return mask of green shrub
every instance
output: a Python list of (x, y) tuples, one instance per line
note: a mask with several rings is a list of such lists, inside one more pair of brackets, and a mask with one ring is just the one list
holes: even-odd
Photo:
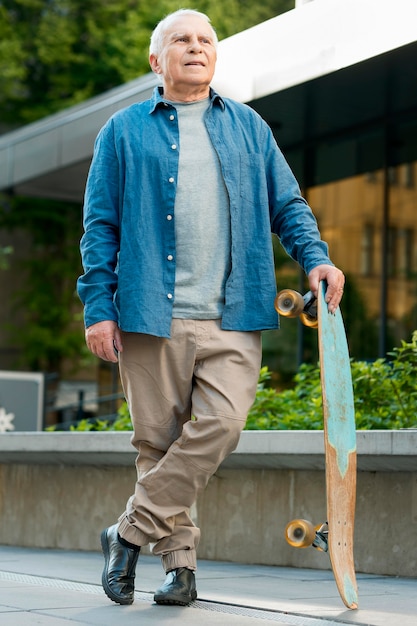
[(323, 427), (320, 375), (318, 366), (302, 364), (294, 378), (295, 386), (291, 389), (279, 391), (266, 385), (271, 375), (267, 368), (261, 369), (257, 392), (255, 401), (248, 415), (246, 426), (246, 430), (270, 430), (319, 429)]
[(352, 374), (354, 390), (357, 428), (362, 429), (393, 429), (417, 427), (417, 384), (416, 380), (417, 362), (417, 331), (415, 331), (409, 343), (402, 341), (400, 346), (395, 348), (388, 355), (390, 359), (379, 359), (372, 363), (352, 362)]
[[(388, 354), (389, 359), (379, 359), (373, 362), (351, 360), (351, 367), (355, 406), (356, 427), (361, 430), (378, 429), (395, 429), (417, 427), (417, 385), (416, 381), (417, 361), (417, 330), (409, 343), (402, 341), (401, 345)], [(265, 382), (270, 375), (264, 368), (261, 372), (256, 399), (248, 417), (246, 429), (253, 430), (323, 429), (323, 424), (320, 373), (319, 367), (303, 364), (294, 378), (295, 386), (291, 389), (279, 392), (266, 386)]]
[[(416, 382), (417, 360), (417, 330), (409, 343), (402, 341), (401, 345), (388, 354), (389, 358), (368, 362), (351, 360), (351, 365), (357, 429), (395, 429), (417, 427), (417, 386)], [(246, 430), (315, 430), (323, 428), (320, 370), (318, 366), (302, 364), (294, 378), (294, 388), (282, 391), (278, 391), (267, 384), (272, 375), (265, 366), (261, 369), (255, 401), (249, 413), (246, 426)], [(125, 402), (119, 410), (117, 419), (112, 423), (98, 420), (93, 424), (84, 419), (73, 430), (131, 430), (131, 424), (127, 406)]]

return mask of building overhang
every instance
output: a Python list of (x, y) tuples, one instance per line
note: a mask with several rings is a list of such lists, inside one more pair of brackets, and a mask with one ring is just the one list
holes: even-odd
[[(249, 104), (259, 111), (273, 129), (282, 148), (290, 151), (307, 141), (336, 134), (397, 115), (416, 119), (417, 103), (417, 5), (415, 0), (316, 0), (219, 42), (217, 67), (213, 85), (221, 94)], [(158, 82), (156, 75), (148, 74), (79, 105), (0, 137), (0, 189), (24, 195), (81, 201), (95, 138), (100, 127), (117, 110), (148, 98)]]

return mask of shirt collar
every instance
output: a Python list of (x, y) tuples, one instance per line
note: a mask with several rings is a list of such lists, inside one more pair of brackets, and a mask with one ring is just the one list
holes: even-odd
[[(152, 96), (150, 100), (150, 109), (149, 113), (153, 113), (157, 108), (164, 107), (172, 107), (173, 105), (165, 100), (163, 96), (163, 89), (160, 85), (154, 89)], [(216, 105), (220, 106), (222, 110), (226, 109), (224, 101), (220, 95), (211, 88), (210, 89), (209, 96), (211, 106)]]

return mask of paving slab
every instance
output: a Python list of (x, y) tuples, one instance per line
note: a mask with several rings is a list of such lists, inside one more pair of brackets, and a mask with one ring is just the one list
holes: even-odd
[(197, 574), (198, 600), (187, 607), (169, 607), (156, 605), (153, 601), (153, 592), (165, 577), (160, 562), (156, 557), (140, 555), (137, 571), (135, 601), (132, 606), (119, 606), (108, 600), (101, 587), (102, 555), (96, 552), (80, 552), (0, 546), (0, 622), (2, 626), (67, 626), (71, 623), (88, 626), (142, 625), (225, 626), (255, 626), (271, 622), (287, 626), (336, 626), (342, 624), (361, 626), (417, 626), (417, 579), (412, 579), (358, 574), (360, 608), (356, 611), (348, 611), (340, 600), (330, 571), (250, 565), (209, 561), (200, 562)]

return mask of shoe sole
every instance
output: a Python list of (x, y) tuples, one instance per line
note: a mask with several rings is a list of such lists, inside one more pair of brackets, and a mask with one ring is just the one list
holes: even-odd
[(105, 564), (102, 575), (102, 586), (105, 593), (109, 599), (118, 604), (123, 605), (128, 605), (133, 604), (134, 598), (124, 598), (117, 595), (113, 592), (109, 585), (107, 580), (108, 570), (108, 565), (110, 557), (110, 553), (107, 538), (107, 532), (105, 529), (101, 534), (101, 546), (105, 561)]
[(174, 594), (170, 596), (169, 594), (159, 596), (155, 595), (154, 600), (157, 604), (162, 605), (172, 605), (185, 606), (189, 604), (193, 601), (197, 599), (197, 591), (193, 590), (195, 591), (191, 591), (190, 596), (178, 596)]

